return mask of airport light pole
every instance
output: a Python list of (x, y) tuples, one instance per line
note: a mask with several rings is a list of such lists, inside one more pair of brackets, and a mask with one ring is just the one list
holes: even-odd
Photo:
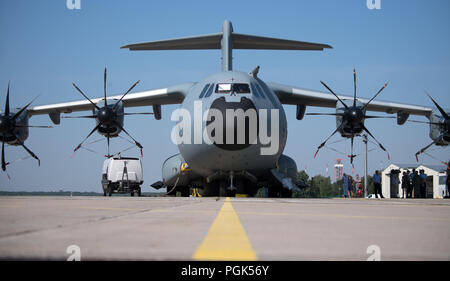
[(365, 163), (364, 180), (364, 197), (366, 198), (368, 194), (367, 195), (368, 191), (367, 183), (368, 181), (367, 179), (368, 175), (368, 138), (367, 134), (363, 134), (363, 141), (365, 145)]

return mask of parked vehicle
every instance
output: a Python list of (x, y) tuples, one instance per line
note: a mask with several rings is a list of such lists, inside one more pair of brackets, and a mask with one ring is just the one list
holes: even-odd
[(138, 196), (141, 196), (141, 186), (143, 183), (143, 179), (142, 164), (139, 158), (124, 157), (120, 156), (106, 159), (104, 162), (102, 172), (102, 184), (104, 196), (108, 195), (110, 196), (114, 193), (130, 193), (132, 197), (136, 192)]

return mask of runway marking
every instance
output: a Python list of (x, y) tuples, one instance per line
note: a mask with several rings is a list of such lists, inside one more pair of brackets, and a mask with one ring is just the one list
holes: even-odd
[(142, 211), (147, 209), (141, 209), (125, 208), (107, 207), (77, 207), (81, 209), (96, 210), (110, 210), (127, 211)]
[[(312, 213), (297, 213), (293, 212), (289, 213), (279, 212), (262, 212), (244, 211), (240, 211), (239, 214), (244, 215), (272, 216), (286, 216), (309, 217), (322, 217), (327, 218), (331, 217), (345, 219), (353, 219), (357, 218), (364, 219), (379, 219), (402, 220), (414, 220), (437, 221), (442, 221), (449, 222), (450, 219), (446, 218), (421, 217), (399, 216), (383, 216), (361, 215), (343, 215)], [(205, 214), (211, 213), (211, 210), (189, 210), (190, 213)], [(153, 210), (156, 212), (162, 212), (177, 213), (184, 212), (186, 211), (174, 210)]]
[(357, 219), (355, 218), (364, 219), (384, 219), (405, 220), (403, 219), (411, 220), (415, 220), (438, 221), (450, 221), (450, 219), (443, 218), (421, 217), (394, 216), (382, 216), (360, 215), (343, 215), (325, 214), (303, 213), (290, 213), (268, 212), (257, 212), (243, 211), (239, 214), (255, 215), (270, 216), (293, 216), (316, 217), (324, 217), (329, 218), (329, 217), (349, 219)]
[(197, 249), (192, 258), (196, 260), (256, 260), (257, 258), (244, 229), (241, 224), (238, 216), (234, 210), (230, 201), (230, 198), (227, 197), (216, 218), (210, 228), (207, 235), (201, 244)]

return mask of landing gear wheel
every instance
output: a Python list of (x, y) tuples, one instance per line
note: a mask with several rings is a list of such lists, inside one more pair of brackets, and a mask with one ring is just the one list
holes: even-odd
[(182, 187), (181, 186), (179, 190), (181, 194), (181, 197), (189, 197), (190, 193), (190, 188), (185, 186)]
[(281, 192), (281, 197), (284, 198), (292, 198), (292, 190), (286, 189), (287, 188), (282, 188), (280, 194)]
[(167, 188), (166, 195), (171, 196), (176, 196), (176, 188), (175, 188), (172, 186), (167, 186)]
[(246, 185), (245, 190), (248, 197), (255, 197), (258, 191), (258, 187), (255, 183), (249, 182), (247, 182)]
[(268, 197), (271, 198), (278, 198), (279, 196), (279, 192), (278, 194), (279, 188), (270, 186), (268, 189)]
[(234, 194), (229, 196), (236, 196), (236, 194), (247, 194), (245, 186), (245, 181), (243, 179), (240, 179), (236, 180), (236, 185), (235, 189), (230, 193)]
[(132, 196), (130, 197), (134, 197), (134, 191), (132, 191), (130, 195)]
[(232, 190), (227, 190), (227, 197), (236, 197), (236, 189)]
[(139, 187), (137, 191), (138, 198), (139, 197), (141, 197), (141, 188)]
[(221, 197), (225, 197), (229, 196), (228, 193), (228, 186), (227, 181), (220, 181), (219, 186), (219, 196)]
[(199, 188), (197, 189), (199, 193), (202, 197), (215, 196), (219, 196), (219, 184), (216, 180), (215, 182), (208, 183), (204, 183), (203, 186), (203, 188)]
[(112, 195), (112, 188), (108, 187), (107, 192), (109, 197), (113, 196)]

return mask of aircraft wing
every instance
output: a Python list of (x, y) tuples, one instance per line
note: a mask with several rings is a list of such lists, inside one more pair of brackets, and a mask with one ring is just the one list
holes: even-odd
[[(334, 108), (336, 107), (337, 99), (334, 95), (324, 92), (299, 88), (283, 85), (276, 83), (268, 83), (267, 85), (275, 92), (282, 104), (306, 106), (327, 107)], [(380, 101), (375, 99), (368, 105), (367, 110), (388, 113), (390, 114), (395, 113), (418, 115), (429, 117), (431, 114), (433, 108), (428, 107), (413, 105), (384, 101)], [(338, 94), (339, 98), (343, 100), (348, 99), (353, 100), (353, 96), (349, 96)], [(369, 101), (369, 99), (357, 97), (359, 101), (365, 104)]]
[[(123, 98), (122, 100), (124, 107), (131, 107), (155, 105), (180, 104), (187, 95), (189, 90), (195, 83), (186, 83), (183, 84), (157, 89), (139, 92), (130, 93)], [(94, 107), (88, 100), (84, 99), (83, 100), (47, 105), (35, 106), (27, 110), (29, 116), (36, 115), (49, 114), (53, 121), (51, 114), (69, 113), (79, 111), (83, 111), (92, 110)], [(121, 98), (123, 94), (108, 97), (108, 100), (119, 99)], [(94, 103), (101, 101), (104, 97), (91, 99)]]

